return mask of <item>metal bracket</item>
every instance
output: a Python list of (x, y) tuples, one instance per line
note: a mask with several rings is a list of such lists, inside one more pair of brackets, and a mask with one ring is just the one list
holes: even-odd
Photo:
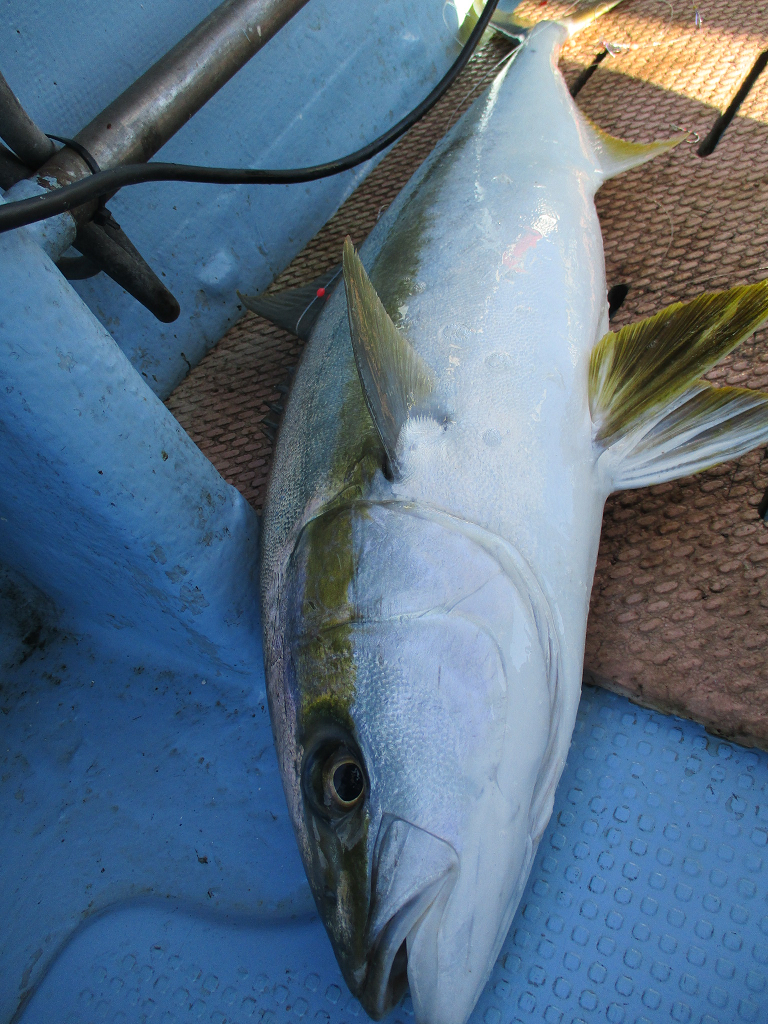
[[(102, 271), (140, 302), (161, 322), (168, 323), (175, 321), (181, 313), (179, 303), (146, 262), (108, 210), (102, 208), (97, 210), (94, 221), (80, 225), (73, 244), (84, 256), (80, 258), (63, 258), (56, 264), (68, 280), (80, 280), (93, 276)], [(49, 141), (26, 115), (0, 75), (0, 127), (8, 141), (21, 139), (28, 144), (17, 147), (31, 160), (33, 155), (31, 145), (39, 136)], [(7, 189), (33, 173), (33, 169), (18, 155), (0, 145), (0, 188)], [(9, 131), (8, 122), (14, 127), (14, 132)], [(6, 93), (11, 95), (13, 102), (9, 101)]]
[(73, 244), (93, 266), (104, 271), (107, 275), (141, 303), (161, 322), (168, 323), (175, 321), (181, 313), (179, 303), (146, 262), (108, 210), (103, 209), (94, 221), (79, 228)]

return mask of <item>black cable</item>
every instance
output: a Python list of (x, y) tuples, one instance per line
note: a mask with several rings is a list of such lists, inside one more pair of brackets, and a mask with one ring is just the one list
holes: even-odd
[(110, 195), (125, 186), (154, 181), (179, 181), (218, 184), (293, 184), (317, 180), (337, 174), (366, 162), (397, 140), (438, 102), (465, 66), (488, 25), (499, 0), (487, 0), (484, 10), (457, 59), (446, 74), (421, 103), (395, 125), (368, 145), (340, 159), (305, 168), (273, 170), (205, 167), (201, 166), (152, 162), (140, 164), (129, 164), (98, 172), (85, 179), (52, 191), (45, 195), (12, 202), (0, 206), (0, 233), (60, 214), (102, 196)]

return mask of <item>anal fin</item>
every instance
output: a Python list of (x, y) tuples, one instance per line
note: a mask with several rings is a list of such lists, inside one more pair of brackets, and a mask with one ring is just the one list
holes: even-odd
[(598, 165), (601, 180), (606, 180), (614, 176), (641, 165), (670, 150), (690, 137), (688, 132), (682, 130), (669, 138), (643, 144), (624, 141), (609, 134), (601, 129), (580, 111), (590, 138), (592, 149)]

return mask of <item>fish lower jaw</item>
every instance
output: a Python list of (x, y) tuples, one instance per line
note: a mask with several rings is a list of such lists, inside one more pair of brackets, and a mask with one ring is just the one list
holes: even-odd
[(475, 977), (470, 969), (463, 969), (455, 963), (448, 972), (438, 969), (430, 956), (425, 964), (418, 952), (418, 931), (414, 928), (413, 941), (409, 943), (409, 956), (408, 967), (410, 990), (416, 1024), (465, 1024), (472, 1013), (487, 981), (487, 974), (478, 973)]
[(369, 960), (370, 964), (363, 986), (355, 993), (369, 1016), (376, 1020), (382, 1019), (403, 997), (408, 986), (408, 949), (410, 937), (437, 901), (448, 879), (442, 877), (433, 882), (402, 907), (384, 926), (374, 940)]
[(451, 926), (451, 907), (446, 905), (449, 899), (437, 901), (411, 931), (408, 938), (408, 976), (416, 1024), (465, 1024), (473, 1012), (487, 982), (519, 901), (519, 891), (507, 902), (506, 912), (502, 913), (495, 939), (492, 931), (479, 929), (473, 915), (465, 916), (461, 926), (456, 932)]

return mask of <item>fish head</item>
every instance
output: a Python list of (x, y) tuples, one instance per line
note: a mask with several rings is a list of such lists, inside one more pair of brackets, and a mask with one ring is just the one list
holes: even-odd
[(530, 581), (509, 556), (485, 543), (482, 532), (441, 513), (422, 513), (411, 505), (359, 503), (327, 511), (305, 526), (284, 576), (284, 677), (279, 696), (282, 724), (275, 729), (286, 791), (309, 882), (347, 984), (375, 1020), (385, 1015), (410, 984), (417, 1024), (464, 1024), (487, 980), (520, 899), (535, 849), (532, 825), (537, 785), (550, 743), (553, 708), (553, 673), (549, 634)]

